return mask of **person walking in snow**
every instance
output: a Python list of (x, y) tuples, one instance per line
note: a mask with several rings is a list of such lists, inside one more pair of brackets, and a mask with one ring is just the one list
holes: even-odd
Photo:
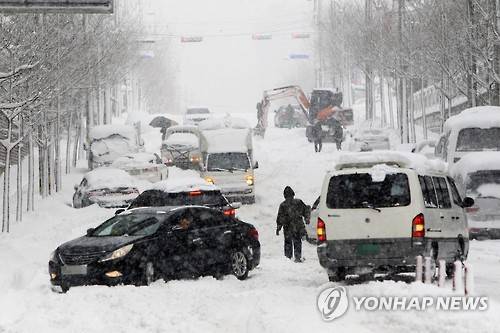
[(280, 204), (276, 222), (277, 222), (276, 234), (278, 237), (282, 228), (284, 232), (284, 255), (291, 260), (293, 255), (295, 258), (295, 262), (302, 262), (302, 238), (305, 234), (305, 228), (304, 221), (309, 225), (310, 213), (310, 207), (305, 204), (302, 200), (294, 198), (295, 194), (292, 188), (288, 186), (286, 186), (283, 193), (285, 200)]
[(321, 123), (318, 121), (316, 121), (313, 126), (312, 129), (312, 137), (313, 139), (315, 152), (321, 152), (322, 148), (323, 131), (322, 130)]

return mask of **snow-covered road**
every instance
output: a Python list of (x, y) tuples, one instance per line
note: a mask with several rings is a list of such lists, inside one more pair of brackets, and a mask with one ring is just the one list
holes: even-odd
[[(314, 246), (304, 243), (305, 263), (296, 264), (284, 258), (282, 251), (282, 237), (275, 236), (275, 218), (285, 184), (292, 186), (298, 197), (311, 204), (317, 196), (326, 170), (331, 168), (336, 151), (333, 145), (326, 144), (322, 153), (314, 154), (312, 145), (306, 142), (303, 129), (286, 130), (270, 129), (265, 139), (255, 139), (256, 155), (260, 165), (256, 175), (257, 204), (239, 209), (239, 217), (256, 225), (259, 231), (262, 248), (261, 266), (251, 272), (249, 280), (239, 281), (230, 275), (219, 281), (209, 277), (191, 281), (157, 282), (148, 287), (122, 286), (111, 288), (101, 286), (74, 288), (64, 295), (55, 294), (50, 291), (47, 270), (47, 262), (51, 251), (61, 243), (84, 234), (87, 228), (94, 226), (112, 215), (113, 211), (92, 207), (76, 210), (68, 206), (72, 195), (72, 184), (79, 181), (84, 170), (80, 169), (65, 178), (65, 190), (49, 199), (37, 203), (37, 211), (26, 216), (22, 223), (13, 225), (11, 235), (0, 235), (0, 333), (13, 332), (241, 332), (322, 332), (338, 330), (345, 332), (370, 332), (374, 331), (399, 332), (406, 330), (417, 332), (498, 332), (500, 307), (500, 241), (471, 242), (470, 260), (475, 270), (476, 294), (490, 296), (490, 307), (489, 311), (472, 313), (427, 311), (421, 312), (356, 312), (352, 306), (344, 317), (329, 323), (323, 322), (316, 308), (316, 299), (319, 292), (329, 284), (326, 273), (319, 265)], [(407, 284), (403, 282), (386, 281), (348, 285), (349, 295), (366, 296), (389, 295), (423, 296), (451, 294), (451, 283), (444, 288), (419, 284)]]

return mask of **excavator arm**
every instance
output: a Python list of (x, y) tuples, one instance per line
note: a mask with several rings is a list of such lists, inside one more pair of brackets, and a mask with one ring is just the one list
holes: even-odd
[(271, 101), (290, 97), (294, 97), (297, 101), (307, 119), (309, 119), (309, 114), (310, 102), (307, 96), (299, 86), (285, 86), (287, 87), (282, 87), (264, 91), (262, 101), (257, 105), (258, 111), (258, 126), (262, 129), (267, 128), (267, 120), (269, 107)]

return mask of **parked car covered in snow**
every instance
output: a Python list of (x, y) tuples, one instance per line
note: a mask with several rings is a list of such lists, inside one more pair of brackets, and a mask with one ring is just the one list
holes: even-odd
[(359, 152), (378, 150), (390, 150), (390, 141), (389, 137), (383, 130), (379, 129), (363, 129), (355, 133), (350, 143), (349, 148), (350, 151)]
[(125, 154), (139, 152), (143, 150), (144, 143), (133, 126), (123, 125), (103, 125), (94, 127), (90, 131), (88, 144), (85, 144), (85, 148), (89, 153), (89, 169), (93, 169), (99, 167), (111, 165), (114, 160)]
[(469, 198), (461, 199), (451, 178), (447, 177), (445, 164), (427, 159), (423, 156), (409, 153), (391, 152), (374, 152), (341, 155), (336, 162), (335, 170), (327, 174), (324, 180), (319, 205), (319, 216), (317, 221), (318, 255), (320, 263), (326, 270), (331, 281), (340, 281), (350, 274), (361, 275), (379, 273), (398, 273), (415, 271), (416, 256), (430, 257), (435, 265), (440, 259), (445, 260), (447, 276), (452, 274), (454, 260), (467, 258), (469, 241), (466, 215), (463, 208), (473, 206), (473, 200)]
[(89, 229), (86, 235), (60, 245), (50, 256), (49, 265), (50, 281), (55, 291), (66, 292), (73, 286), (90, 285), (105, 285), (112, 286), (120, 284), (148, 285), (158, 279), (170, 280), (177, 278), (191, 278), (206, 275), (213, 275), (217, 277), (228, 274), (233, 274), (240, 280), (246, 279), (250, 271), (260, 263), (260, 246), (257, 229), (252, 225), (213, 209), (199, 206), (175, 206), (177, 207), (143, 208), (125, 211), (111, 218), (95, 228)]
[(115, 168), (106, 167), (102, 168), (98, 168), (86, 174), (83, 178), (80, 184), (74, 186), (75, 192), (73, 196), (73, 208), (81, 208), (96, 204), (104, 208), (116, 208), (127, 207), (139, 194), (139, 190), (135, 179), (126, 172)]
[(209, 109), (205, 107), (189, 107), (186, 112), (184, 116), (183, 123), (185, 125), (197, 125), (201, 122), (205, 120), (210, 119), (212, 116)]
[(500, 151), (500, 107), (488, 106), (476, 107), (464, 110), (459, 114), (448, 119), (445, 124), (443, 133), (436, 144), (435, 153), (436, 156), (451, 164), (458, 162), (462, 157), (471, 152), (492, 151)]
[(161, 153), (163, 162), (168, 166), (175, 166), (184, 169), (193, 169), (197, 170), (201, 161), (201, 154), (199, 146), (199, 129), (195, 126), (173, 126), (166, 130), (165, 140), (162, 142)]
[(236, 210), (242, 205), (239, 203), (230, 204), (221, 192), (219, 188), (211, 184), (207, 183), (204, 179), (197, 176), (184, 177), (180, 176), (173, 176), (170, 179), (156, 183), (139, 195), (130, 205), (128, 209), (143, 207), (158, 207), (165, 206), (194, 205), (205, 206), (223, 211), (225, 215), (231, 216), (235, 216)]
[(139, 179), (146, 180), (152, 182), (157, 182), (167, 178), (168, 176), (168, 167), (164, 165), (160, 157), (155, 153), (130, 153), (122, 156), (116, 159), (111, 165), (111, 167), (123, 170), (129, 174)]
[(475, 201), (475, 205), (466, 209), (469, 223), (469, 233), (471, 238), (481, 239), (482, 238), (500, 238), (500, 152), (480, 152), (467, 154), (451, 167), (450, 174), (454, 178), (461, 195), (472, 197)]
[(430, 159), (432, 159), (436, 158), (435, 153), (436, 140), (424, 140), (423, 141), (417, 142), (412, 150), (412, 153), (420, 154)]

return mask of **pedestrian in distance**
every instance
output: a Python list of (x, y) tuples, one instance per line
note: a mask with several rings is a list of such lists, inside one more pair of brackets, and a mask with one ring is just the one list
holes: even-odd
[(322, 148), (323, 133), (320, 121), (316, 121), (313, 126), (312, 129), (312, 134), (314, 145), (315, 152), (321, 152)]
[(310, 213), (310, 207), (303, 202), (302, 200), (294, 198), (295, 194), (292, 188), (288, 186), (286, 186), (283, 193), (285, 200), (280, 204), (277, 219), (277, 225), (276, 234), (278, 237), (282, 228), (284, 232), (284, 255), (290, 259), (295, 258), (295, 262), (302, 262), (302, 237), (306, 234), (304, 222), (309, 225)]

